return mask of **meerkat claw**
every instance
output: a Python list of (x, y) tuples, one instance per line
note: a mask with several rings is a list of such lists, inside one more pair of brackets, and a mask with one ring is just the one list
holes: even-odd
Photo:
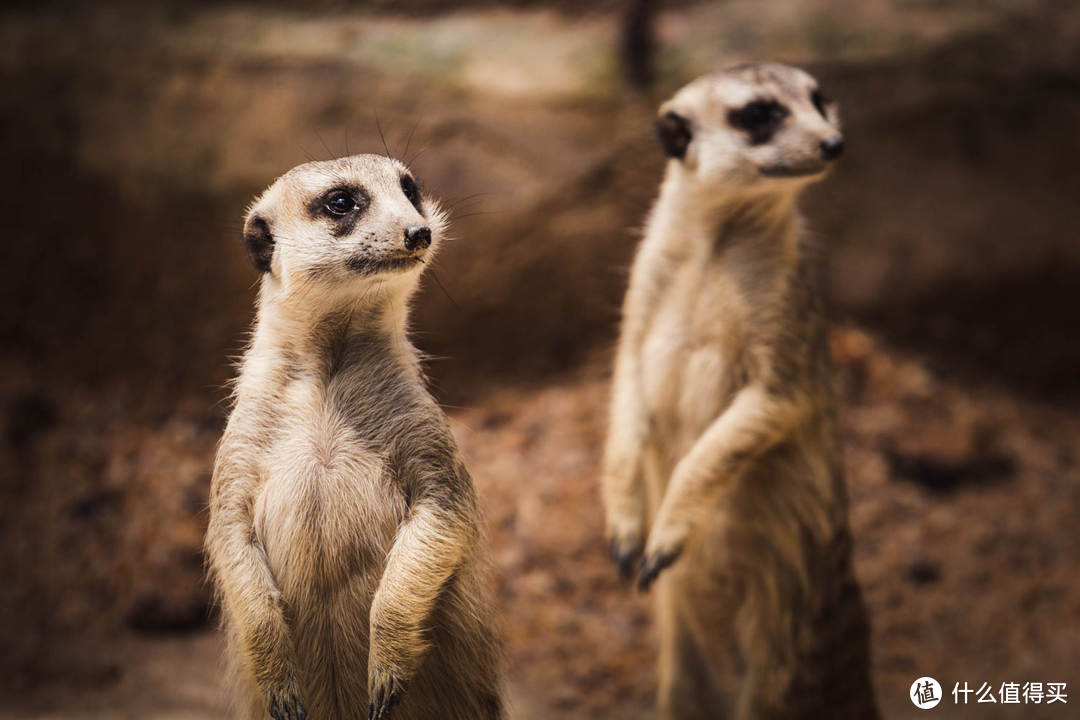
[(369, 705), (369, 720), (385, 720), (390, 717), (390, 710), (398, 704), (401, 698), (402, 690), (401, 684), (391, 678), (388, 684), (377, 688), (372, 694), (372, 699)]
[(286, 691), (283, 696), (275, 693), (268, 701), (268, 709), (269, 713), (274, 720), (306, 720), (306, 711), (300, 699), (295, 693)]
[(681, 549), (652, 556), (646, 556), (641, 562), (637, 586), (640, 592), (647, 592), (662, 571), (671, 566), (677, 559), (681, 553)]
[(620, 577), (624, 580), (630, 580), (634, 572), (635, 561), (640, 551), (636, 548), (622, 546), (617, 539), (612, 539), (610, 543), (610, 548), (611, 558), (617, 567)]
[(390, 717), (390, 709), (394, 707), (398, 702), (400, 696), (393, 694), (381, 702), (377, 708), (374, 704), (369, 704), (369, 720), (385, 720)]

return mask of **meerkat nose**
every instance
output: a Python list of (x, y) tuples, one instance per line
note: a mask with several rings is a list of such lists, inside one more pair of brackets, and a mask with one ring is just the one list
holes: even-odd
[(843, 154), (844, 146), (844, 139), (840, 136), (836, 136), (821, 141), (820, 146), (824, 159), (828, 161), (834, 160)]
[(431, 232), (428, 226), (413, 225), (405, 228), (404, 239), (405, 249), (411, 252), (420, 249), (425, 249), (431, 245)]

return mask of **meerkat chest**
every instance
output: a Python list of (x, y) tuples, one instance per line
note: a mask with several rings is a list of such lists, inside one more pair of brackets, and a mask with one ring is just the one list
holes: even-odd
[(695, 437), (721, 412), (737, 380), (739, 359), (744, 333), (739, 295), (720, 267), (688, 265), (675, 274), (655, 305), (652, 321), (641, 350), (641, 388), (654, 425), (661, 432), (685, 434)]
[(292, 580), (337, 584), (354, 575), (380, 567), (406, 512), (405, 500), (387, 467), (384, 454), (358, 420), (357, 408), (345, 406), (318, 384), (297, 382), (287, 390), (281, 410), (281, 429), (266, 456), (266, 479), (255, 505), (255, 531), (265, 546), (272, 570), (286, 586)]

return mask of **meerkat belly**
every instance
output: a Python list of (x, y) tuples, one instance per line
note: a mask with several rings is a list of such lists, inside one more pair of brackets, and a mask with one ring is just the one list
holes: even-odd
[(255, 504), (255, 530), (266, 551), (271, 568), (285, 596), (317, 594), (325, 598), (348, 587), (354, 592), (358, 578), (373, 592), (398, 526), (406, 514), (405, 501), (389, 480), (382, 458), (366, 443), (345, 413), (326, 408), (300, 414), (286, 425), (293, 431), (281, 433), (280, 441), (270, 454), (268, 478)]
[(730, 318), (716, 308), (724, 303), (709, 287), (687, 283), (682, 287), (674, 286), (658, 307), (650, 331), (642, 347), (642, 388), (654, 438), (674, 460), (683, 455), (693, 443), (720, 414), (729, 401), (735, 382), (736, 363), (730, 348), (738, 346), (729, 340), (735, 331)]

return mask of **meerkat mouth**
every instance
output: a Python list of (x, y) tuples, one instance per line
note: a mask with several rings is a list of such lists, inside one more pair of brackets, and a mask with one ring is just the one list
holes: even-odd
[(387, 258), (354, 257), (347, 260), (346, 264), (349, 269), (358, 275), (367, 276), (386, 273), (401, 272), (411, 268), (424, 261), (421, 255), (401, 255)]
[(827, 168), (826, 164), (818, 166), (801, 168), (786, 166), (768, 166), (760, 168), (759, 171), (762, 176), (773, 178), (795, 178), (816, 176), (825, 172)]

